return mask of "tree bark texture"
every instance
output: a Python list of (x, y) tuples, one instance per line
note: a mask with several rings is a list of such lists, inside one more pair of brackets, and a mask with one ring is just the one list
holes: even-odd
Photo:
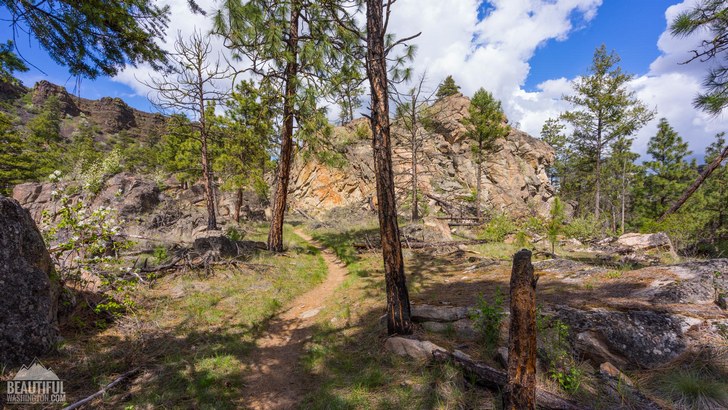
[(283, 122), (280, 154), (278, 159), (277, 182), (275, 189), (272, 213), (272, 219), (268, 239), (268, 247), (271, 252), (283, 252), (283, 226), (287, 203), (287, 199), (293, 148), (294, 104), (297, 90), (299, 19), (300, 21), (300, 1), (293, 1), (291, 11), (288, 44), (289, 61), (287, 63), (285, 71), (285, 92), (283, 112)]
[(536, 285), (537, 279), (534, 275), (534, 269), (531, 263), (531, 252), (524, 249), (515, 254), (513, 261), (512, 274), (510, 282), (510, 322), (508, 368), (508, 383), (504, 397), (505, 409), (519, 410), (536, 409), (536, 358), (537, 348), (536, 325)]
[(387, 69), (383, 21), (383, 9), (381, 0), (367, 0), (367, 70), (371, 88), (371, 115), (370, 119), (373, 136), (373, 150), (377, 189), (378, 211), (387, 296), (387, 328), (390, 335), (397, 334), (404, 335), (411, 334), (413, 330), (408, 292), (406, 284), (395, 200), (394, 177), (392, 166)]

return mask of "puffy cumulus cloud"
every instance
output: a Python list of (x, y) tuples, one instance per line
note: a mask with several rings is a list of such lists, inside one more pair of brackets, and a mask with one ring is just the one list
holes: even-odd
[[(710, 63), (695, 61), (688, 64), (682, 64), (692, 56), (691, 50), (695, 49), (708, 33), (702, 30), (689, 37), (675, 37), (667, 30), (659, 36), (656, 44), (661, 54), (651, 63), (648, 73), (637, 76), (630, 82), (629, 87), (635, 92), (635, 96), (657, 112), (656, 118), (636, 133), (633, 149), (645, 158), (648, 141), (656, 133), (658, 120), (663, 116), (690, 145), (695, 157), (702, 160), (705, 148), (713, 141), (715, 134), (728, 129), (728, 119), (725, 114), (717, 117), (713, 117), (691, 106), (693, 99), (700, 92), (702, 82)], [(537, 92), (527, 93), (519, 90), (510, 97), (506, 105), (512, 108), (510, 114), (515, 122), (520, 123), (521, 128), (533, 135), (538, 135), (545, 119), (554, 117), (570, 107), (556, 94), (571, 94), (570, 82), (563, 79), (549, 80), (539, 85)], [(687, 0), (669, 7), (664, 11), (667, 27), (680, 12), (690, 9), (698, 0)]]
[[(446, 1), (438, 0), (400, 0), (395, 4), (390, 28), (400, 38), (419, 32), (423, 33), (416, 40), (418, 51), (413, 65), (421, 72), (427, 70), (429, 85), (433, 89), (446, 75), (453, 75), (465, 94), (471, 94), (483, 86), (505, 102), (507, 114), (511, 115), (515, 104), (510, 102), (513, 95), (518, 93), (530, 70), (529, 60), (539, 46), (552, 39), (563, 40), (575, 29), (575, 22), (589, 21), (594, 17), (602, 0), (492, 0), (488, 2), (473, 0)], [(482, 7), (486, 15), (481, 19), (477, 18)]]

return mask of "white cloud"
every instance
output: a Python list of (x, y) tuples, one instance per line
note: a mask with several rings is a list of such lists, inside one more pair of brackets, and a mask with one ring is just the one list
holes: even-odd
[[(530, 71), (529, 61), (537, 50), (551, 40), (567, 41), (570, 34), (597, 17), (602, 0), (490, 0), (485, 18), (478, 20), (478, 12), (482, 0), (400, 0), (394, 5), (390, 30), (400, 38), (423, 32), (414, 42), (419, 46), (413, 65), (419, 73), (426, 70), (429, 78), (428, 87), (432, 90), (446, 75), (453, 75), (465, 95), (471, 95), (480, 87), (486, 88), (503, 101), (505, 111), (512, 123), (516, 123), (522, 129), (537, 137), (545, 119), (554, 117), (569, 107), (560, 97), (571, 92), (570, 79), (562, 78), (548, 80), (538, 85), (534, 93), (522, 89)], [(692, 100), (698, 91), (707, 67), (705, 63), (678, 64), (690, 58), (690, 52), (706, 33), (686, 38), (675, 38), (667, 30), (655, 41), (661, 55), (653, 61), (648, 72), (634, 79), (630, 86), (647, 105), (658, 110), (658, 117), (666, 117), (677, 131), (689, 142), (695, 154), (702, 156), (705, 146), (711, 142), (715, 133), (728, 128), (726, 116), (712, 118), (692, 107)], [(186, 0), (163, 0), (171, 6), (172, 14), (166, 47), (171, 47), (177, 30), (189, 35), (194, 28), (209, 30), (211, 24), (209, 16), (193, 15), (188, 9)], [(142, 96), (148, 91), (133, 78), (146, 78), (151, 71), (148, 67), (126, 69), (115, 80), (128, 84)], [(657, 118), (637, 134), (634, 149), (644, 155), (648, 140), (656, 131)], [(666, 8), (665, 17), (667, 24), (680, 12), (692, 7), (698, 0), (687, 0)], [(197, 0), (204, 10), (213, 10), (220, 5), (217, 0)], [(216, 49), (225, 51), (218, 39), (214, 40)]]

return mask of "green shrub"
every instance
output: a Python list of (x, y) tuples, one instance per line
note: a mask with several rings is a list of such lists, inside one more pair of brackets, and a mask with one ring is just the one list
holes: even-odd
[(568, 237), (577, 239), (581, 241), (590, 241), (602, 237), (601, 224), (594, 216), (590, 215), (586, 217), (574, 217), (567, 225), (563, 227), (563, 233)]
[(558, 319), (549, 318), (543, 315), (539, 312), (537, 315), (537, 331), (539, 347), (545, 354), (548, 367), (548, 374), (551, 379), (557, 382), (562, 389), (572, 394), (579, 390), (584, 374), (573, 357), (568, 339), (569, 333), (569, 326)]
[(483, 294), (479, 298), (475, 309), (471, 314), (471, 320), (473, 321), (475, 329), (478, 330), (482, 337), (482, 340), (488, 350), (492, 350), (496, 347), (499, 341), (501, 324), (505, 315), (503, 310), (504, 296), (500, 288), (496, 289), (492, 302), (489, 302)]
[(234, 226), (229, 226), (226, 230), (225, 236), (232, 241), (236, 242), (238, 241), (242, 241), (244, 237), (244, 232), (243, 232), (236, 227)]
[(485, 225), (480, 235), (482, 239), (493, 242), (502, 242), (506, 237), (508, 235), (515, 232), (518, 228), (515, 222), (510, 217), (502, 213), (494, 215)]

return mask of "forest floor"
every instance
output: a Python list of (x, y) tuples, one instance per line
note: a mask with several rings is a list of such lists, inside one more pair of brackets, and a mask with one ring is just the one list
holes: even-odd
[[(278, 255), (263, 251), (238, 268), (220, 266), (208, 274), (193, 271), (177, 272), (136, 287), (134, 308), (109, 324), (98, 323), (81, 309), (65, 320), (61, 328), (65, 339), (54, 356), (40, 359), (63, 379), (69, 403), (85, 398), (130, 369), (140, 368), (139, 373), (92, 403), (93, 408), (304, 409), (412, 409), (498, 408), (499, 394), (476, 387), (452, 364), (421, 362), (385, 352), (386, 326), (381, 319), (386, 307), (384, 278), (380, 250), (355, 247), (378, 233), (375, 220), (343, 224), (323, 225), (293, 220), (285, 229), (286, 252)], [(498, 289), (507, 294), (511, 257), (519, 248), (514, 244), (493, 243), (478, 245), (419, 250), (403, 249), (411, 303), (441, 306), (476, 306), (484, 300), (492, 301)], [(541, 304), (564, 303), (574, 306), (610, 306), (617, 308), (635, 303), (620, 296), (631, 290), (647, 286), (650, 276), (660, 271), (603, 266), (582, 254), (563, 255), (582, 264), (565, 266), (567, 276), (542, 268), (538, 297)], [(635, 408), (626, 396), (619, 402), (605, 400), (593, 364), (578, 362), (579, 388), (567, 393), (543, 371), (538, 376), (541, 387), (599, 409)], [(448, 350), (460, 349), (476, 359), (498, 368), (492, 350), (478, 340), (462, 340), (454, 329), (436, 332), (417, 325), (415, 337), (431, 341)], [(648, 374), (630, 373), (630, 377), (648, 387), (653, 380), (665, 386), (670, 379), (653, 378), (685, 373), (677, 368)], [(711, 375), (716, 396), (728, 390), (728, 372)], [(245, 239), (264, 240), (266, 225), (252, 227)], [(507, 326), (503, 326), (498, 345), (507, 343)], [(545, 257), (536, 253), (534, 263)], [(695, 379), (706, 385), (701, 375)]]

